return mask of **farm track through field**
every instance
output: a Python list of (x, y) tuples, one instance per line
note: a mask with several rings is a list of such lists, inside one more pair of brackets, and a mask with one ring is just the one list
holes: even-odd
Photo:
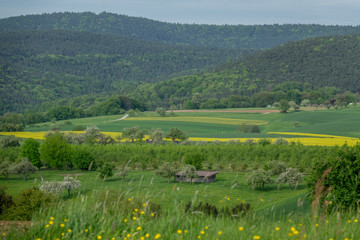
[[(278, 113), (281, 111), (279, 110), (175, 110), (172, 112), (196, 112), (213, 113), (217, 112), (220, 113)], [(169, 110), (168, 112), (170, 112)]]

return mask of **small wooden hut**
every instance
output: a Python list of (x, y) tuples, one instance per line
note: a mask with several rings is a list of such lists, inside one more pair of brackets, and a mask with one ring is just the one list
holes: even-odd
[[(216, 180), (216, 174), (220, 172), (218, 171), (196, 171), (196, 172), (198, 176), (197, 178), (193, 178), (192, 181), (193, 182), (215, 182)], [(182, 172), (178, 172), (175, 176), (175, 181), (178, 182), (191, 182), (191, 179), (184, 176), (183, 176)]]

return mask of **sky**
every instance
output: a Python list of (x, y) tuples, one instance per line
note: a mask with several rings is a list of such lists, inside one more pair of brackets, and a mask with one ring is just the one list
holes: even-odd
[(51, 13), (56, 12), (83, 12), (87, 11), (99, 13), (103, 11), (137, 17), (143, 17), (164, 22), (181, 23), (215, 24), (220, 25), (227, 24), (232, 25), (243, 24), (247, 25), (258, 24), (282, 24), (293, 23), (335, 25), (360, 25), (360, 0), (0, 0), (0, 18), (31, 14)]

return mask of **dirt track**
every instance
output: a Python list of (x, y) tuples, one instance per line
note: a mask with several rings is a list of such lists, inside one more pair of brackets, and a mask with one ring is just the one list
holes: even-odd
[(260, 110), (174, 110), (174, 112), (202, 112), (209, 113), (216, 112), (225, 113), (229, 112), (234, 113), (277, 113), (281, 111), (279, 110), (262, 110), (258, 109)]

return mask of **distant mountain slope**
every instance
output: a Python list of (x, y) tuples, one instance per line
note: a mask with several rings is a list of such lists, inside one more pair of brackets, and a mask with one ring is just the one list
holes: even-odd
[(59, 30), (50, 31), (25, 31), (0, 33), (0, 114), (9, 111), (20, 111), (26, 108), (33, 108), (43, 102), (87, 94), (92, 94), (121, 92), (125, 94), (139, 84), (156, 82), (176, 76), (197, 72), (215, 65), (223, 64), (230, 60), (237, 59), (243, 55), (244, 51), (184, 46), (177, 46), (161, 43), (155, 43), (110, 35), (82, 32), (75, 32)]
[[(165, 103), (180, 105), (191, 99), (195, 92), (201, 93), (203, 103), (211, 98), (218, 103), (223, 98), (229, 98), (230, 96), (251, 97), (262, 91), (274, 92), (279, 90), (281, 93), (273, 96), (267, 104), (271, 104), (279, 98), (299, 101), (303, 95), (307, 98), (312, 95), (316, 98), (322, 98), (321, 93), (310, 93), (320, 88), (325, 88), (333, 93), (349, 90), (354, 93), (360, 93), (360, 35), (348, 35), (350, 36), (326, 37), (321, 37), (292, 42), (282, 46), (256, 53), (245, 58), (239, 62), (228, 65), (206, 73), (179, 77), (155, 84), (138, 86), (137, 90), (129, 95), (141, 101), (145, 99), (150, 107)], [(265, 105), (256, 103), (256, 99), (246, 100), (251, 105)], [(266, 94), (257, 94), (258, 98), (267, 98)], [(297, 89), (292, 93), (287, 91)], [(331, 93), (328, 97), (334, 97)]]
[(63, 29), (78, 31), (85, 31), (111, 34), (152, 41), (199, 46), (244, 49), (262, 49), (274, 47), (288, 42), (317, 36), (336, 35), (342, 35), (360, 33), (360, 26), (334, 26), (312, 25), (299, 24), (271, 25), (225, 25), (221, 26), (215, 25), (182, 24), (174, 24), (156, 21), (148, 19), (108, 13), (95, 14), (90, 12), (80, 13), (70, 13), (57, 13), (37, 15), (30, 15), (0, 19), (0, 32), (20, 30), (40, 30)]

